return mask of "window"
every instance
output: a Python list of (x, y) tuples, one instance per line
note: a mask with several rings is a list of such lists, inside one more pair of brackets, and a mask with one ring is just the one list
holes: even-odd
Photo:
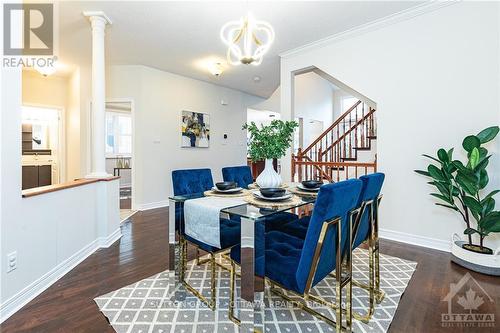
[(112, 112), (106, 111), (106, 157), (115, 157), (119, 155), (127, 157), (132, 155), (132, 120), (130, 114), (117, 112)]

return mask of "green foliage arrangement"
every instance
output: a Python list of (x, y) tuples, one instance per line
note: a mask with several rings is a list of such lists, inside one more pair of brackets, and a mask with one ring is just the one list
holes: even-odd
[(269, 159), (279, 158), (285, 155), (286, 151), (291, 145), (295, 128), (298, 127), (298, 123), (294, 121), (273, 120), (268, 126), (261, 125), (260, 128), (253, 122), (243, 125), (243, 129), (247, 129), (250, 134), (249, 151), (250, 157), (254, 162)]
[[(492, 155), (488, 155), (488, 150), (482, 146), (493, 140), (499, 132), (499, 126), (494, 126), (485, 129), (476, 135), (469, 135), (462, 141), (462, 146), (467, 153), (468, 160), (466, 164), (453, 159), (453, 148), (449, 150), (441, 149), (437, 150), (437, 158), (429, 155), (422, 155), (437, 163), (428, 165), (427, 170), (414, 170), (420, 174), (432, 178), (428, 184), (436, 187), (439, 193), (430, 193), (441, 201), (435, 204), (448, 208), (460, 213), (466, 225), (464, 232), (468, 237), (468, 244), (464, 244), (464, 248), (477, 252), (492, 253), (490, 249), (483, 247), (483, 241), (485, 237), (494, 232), (500, 232), (500, 211), (494, 211), (495, 207), (494, 197), (500, 190), (494, 190), (485, 196), (481, 195), (482, 190), (488, 185), (489, 179), (486, 168)], [(473, 244), (471, 235), (476, 233), (479, 235), (480, 242), (479, 247)], [(476, 223), (472, 224), (471, 214)]]

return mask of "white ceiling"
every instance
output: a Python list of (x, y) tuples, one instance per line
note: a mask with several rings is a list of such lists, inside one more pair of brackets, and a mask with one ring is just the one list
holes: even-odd
[[(225, 49), (219, 37), (219, 31), (222, 25), (228, 21), (237, 19), (246, 13), (246, 2), (151, 2), (101, 1), (97, 2), (60, 2), (59, 9), (60, 53), (62, 62), (80, 63), (84, 58), (90, 59), (91, 37), (89, 23), (82, 15), (83, 10), (97, 10), (104, 11), (114, 23), (107, 29), (106, 42), (107, 64), (140, 64), (202, 80), (212, 82), (262, 97), (269, 97), (279, 84), (279, 54), (283, 52), (401, 11), (422, 3), (415, 1), (403, 1), (381, 2), (374, 1), (316, 2), (305, 1), (291, 2), (249, 2), (248, 7), (257, 19), (266, 20), (274, 26), (276, 37), (275, 42), (259, 67), (244, 65), (228, 67), (219, 78), (212, 77), (203, 66), (203, 61), (213, 59), (225, 60)], [(261, 80), (258, 84), (252, 79), (256, 76), (260, 76)]]

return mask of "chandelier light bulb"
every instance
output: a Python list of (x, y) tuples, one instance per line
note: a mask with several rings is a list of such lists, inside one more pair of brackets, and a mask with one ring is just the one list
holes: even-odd
[(262, 64), (263, 56), (266, 54), (274, 40), (274, 31), (271, 25), (266, 22), (256, 20), (249, 12), (247, 16), (243, 17), (238, 21), (231, 21), (227, 23), (221, 28), (220, 35), (223, 42), (228, 46), (227, 55), (227, 62), (232, 65), (247, 64), (251, 64), (256, 66)]

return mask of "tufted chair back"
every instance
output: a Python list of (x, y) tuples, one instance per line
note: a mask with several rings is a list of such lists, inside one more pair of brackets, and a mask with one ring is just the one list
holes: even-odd
[(232, 181), (236, 182), (239, 186), (243, 188), (248, 189), (248, 185), (253, 184), (253, 179), (250, 167), (248, 166), (236, 166), (232, 167), (225, 167), (222, 169), (223, 181)]
[[(310, 220), (299, 263), (296, 274), (297, 285), (300, 290), (304, 290), (311, 270), (314, 254), (320, 235), (321, 230), (324, 222), (337, 217), (341, 217), (341, 248), (345, 248), (347, 237), (349, 217), (349, 212), (357, 207), (358, 202), (362, 186), (362, 181), (357, 179), (351, 179), (337, 183), (324, 185), (320, 188), (313, 212)], [(320, 281), (336, 268), (336, 253), (337, 225), (332, 225), (329, 229), (325, 237), (316, 272), (313, 282), (313, 286)]]
[(207, 168), (202, 169), (192, 169), (176, 170), (172, 171), (172, 179), (173, 185), (174, 195), (182, 195), (200, 193), (211, 189), (214, 185), (211, 170)]
[[(368, 201), (372, 200), (376, 201), (380, 194), (381, 190), (385, 177), (384, 173), (374, 173), (368, 175), (362, 176), (359, 178), (363, 183), (362, 189), (360, 197), (358, 201), (358, 206), (360, 206), (364, 201)], [(377, 207), (375, 202), (375, 206), (367, 207), (364, 212), (363, 216), (361, 218), (357, 228), (357, 233), (354, 237), (353, 242), (353, 249), (357, 248), (357, 247), (369, 237), (371, 224), (369, 218), (371, 209)]]

